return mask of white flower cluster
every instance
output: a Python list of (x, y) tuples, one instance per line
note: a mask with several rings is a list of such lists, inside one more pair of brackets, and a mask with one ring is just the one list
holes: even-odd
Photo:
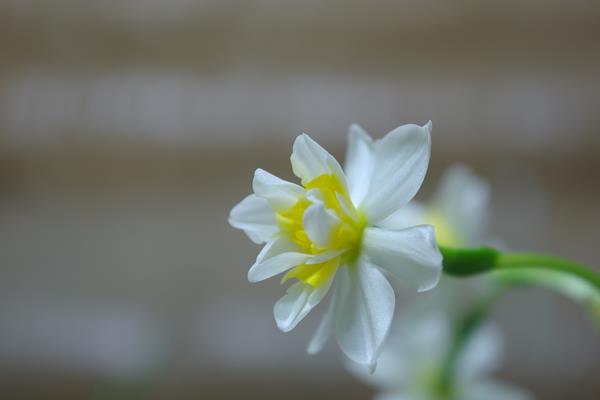
[(353, 361), (374, 367), (391, 325), (395, 304), (395, 294), (384, 273), (397, 278), (419, 291), (429, 290), (438, 283), (442, 269), (442, 257), (438, 249), (432, 225), (409, 226), (396, 224), (396, 215), (415, 196), (423, 181), (429, 164), (431, 143), (431, 122), (424, 126), (406, 125), (398, 127), (379, 140), (374, 140), (357, 125), (350, 126), (345, 168), (305, 133), (295, 140), (291, 157), (293, 173), (302, 180), (300, 185), (285, 181), (261, 169), (254, 173), (253, 192), (232, 209), (229, 221), (232, 226), (244, 230), (253, 241), (265, 244), (247, 276), (253, 283), (285, 272), (283, 283), (291, 279), (296, 281), (275, 305), (274, 314), (278, 327), (284, 331), (292, 330), (332, 289), (333, 293), (329, 307), (309, 346), (309, 353), (319, 352), (329, 334), (334, 333), (343, 352)]

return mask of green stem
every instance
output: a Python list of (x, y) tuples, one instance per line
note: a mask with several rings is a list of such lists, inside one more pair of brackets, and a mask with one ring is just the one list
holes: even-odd
[(458, 320), (455, 330), (455, 334), (450, 348), (442, 365), (438, 379), (436, 389), (438, 396), (445, 399), (451, 399), (454, 395), (453, 391), (455, 379), (455, 374), (460, 357), (466, 346), (474, 333), (487, 318), (489, 311), (495, 302), (502, 293), (502, 289), (498, 287), (485, 298), (481, 301), (477, 303), (470, 309), (465, 314), (462, 318)]
[(561, 272), (579, 278), (600, 290), (600, 275), (592, 270), (575, 262), (558, 257), (532, 253), (502, 253), (492, 248), (485, 247), (477, 248), (459, 248), (439, 247), (443, 257), (444, 272), (453, 276), (462, 277), (475, 275), (496, 270), (521, 269), (537, 268)]
[(508, 253), (504, 254), (499, 254), (494, 270), (501, 270), (531, 268), (541, 268), (565, 273), (572, 276), (576, 276), (594, 286), (600, 291), (600, 275), (589, 269), (575, 262), (557, 257), (531, 253)]
[(500, 253), (495, 249), (486, 247), (476, 248), (453, 248), (440, 246), (439, 248), (443, 258), (443, 268), (445, 273), (458, 277), (467, 276), (483, 273), (493, 269), (497, 262)]
[(474, 332), (486, 318), (491, 307), (504, 290), (517, 284), (533, 284), (553, 289), (579, 302), (589, 305), (592, 311), (600, 317), (600, 275), (589, 268), (572, 261), (553, 256), (531, 253), (502, 253), (492, 248), (457, 248), (439, 247), (443, 257), (444, 272), (450, 276), (465, 277), (486, 273), (493, 273), (500, 285), (481, 302), (476, 304), (458, 323), (455, 336), (440, 372), (436, 386), (436, 391), (440, 398), (450, 399), (454, 396), (453, 389), (457, 364), (466, 345)]

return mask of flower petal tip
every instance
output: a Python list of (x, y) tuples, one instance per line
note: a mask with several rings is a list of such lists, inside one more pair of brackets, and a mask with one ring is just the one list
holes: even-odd
[(312, 139), (308, 133), (302, 132), (301, 134), (297, 136), (294, 142), (294, 145), (295, 147), (297, 142), (299, 144), (300, 141), (307, 141), (312, 140)]
[(294, 324), (284, 323), (278, 320), (276, 320), (276, 322), (278, 329), (284, 333), (287, 333), (291, 331), (295, 326)]
[(371, 376), (376, 371), (377, 367), (377, 362), (376, 360), (371, 362), (368, 365), (368, 372)]
[(349, 127), (349, 133), (353, 134), (358, 133), (365, 133), (365, 131), (360, 125), (356, 123), (352, 123)]
[(254, 172), (252, 182), (252, 188), (254, 193), (258, 192), (257, 191), (257, 188), (261, 179), (267, 172), (261, 168), (257, 168)]
[(252, 283), (256, 283), (260, 281), (260, 279), (257, 279), (257, 278), (253, 272), (252, 269), (250, 269), (247, 274), (247, 278), (248, 282)]
[(368, 142), (368, 143), (372, 142), (372, 138), (370, 136), (366, 131), (366, 130), (356, 123), (352, 123), (349, 128), (348, 131), (348, 136), (349, 140), (352, 140), (352, 138), (359, 138)]
[(440, 273), (435, 280), (427, 283), (427, 284), (420, 286), (417, 290), (418, 293), (421, 293), (426, 292), (435, 288), (438, 284), (441, 278), (441, 270), (440, 268)]
[(230, 211), (227, 221), (229, 225), (235, 228), (234, 221), (233, 223), (233, 218), (231, 214), (231, 213)]

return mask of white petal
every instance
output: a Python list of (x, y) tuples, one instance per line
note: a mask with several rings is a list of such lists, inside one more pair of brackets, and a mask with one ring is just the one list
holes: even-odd
[(352, 374), (362, 381), (381, 390), (399, 391), (408, 389), (414, 383), (411, 379), (410, 371), (415, 367), (411, 364), (413, 360), (406, 360), (405, 355), (401, 352), (403, 349), (389, 346), (389, 342), (393, 337), (389, 337), (377, 361), (377, 369), (371, 374), (366, 366), (349, 360), (345, 360), (345, 366)]
[(340, 269), (339, 274), (340, 283), (338, 296), (339, 308), (336, 317), (336, 337), (342, 351), (353, 361), (360, 364), (374, 365), (381, 350), (390, 328), (395, 304), (395, 296), (391, 285), (379, 270), (373, 266), (359, 261), (355, 266)]
[(342, 179), (342, 182), (345, 186), (345, 177), (341, 167), (335, 158), (306, 134), (302, 134), (296, 138), (293, 147), (293, 152), (291, 156), (291, 163), (294, 174), (300, 178), (304, 184), (324, 174), (332, 174)]
[(464, 388), (459, 398), (466, 400), (532, 400), (534, 397), (526, 391), (511, 385), (497, 381), (488, 380), (486, 381), (476, 383)]
[(431, 289), (436, 286), (439, 281), (442, 270), (442, 257), (435, 241), (433, 227), (426, 225), (422, 225), (402, 230), (390, 230), (379, 228), (366, 228), (363, 234), (363, 253), (369, 261), (390, 273), (401, 280), (416, 288), (420, 292)]
[(502, 344), (501, 337), (496, 327), (489, 323), (478, 328), (472, 335), (465, 347), (457, 367), (458, 379), (464, 382), (474, 381), (480, 378), (491, 374), (500, 367), (501, 363), (502, 349)]
[(333, 273), (332, 276), (326, 284), (315, 288), (310, 285), (299, 282), (294, 284), (288, 288), (285, 296), (278, 300), (274, 307), (274, 315), (278, 328), (284, 332), (290, 331), (322, 300), (327, 293), (335, 275)]
[(424, 179), (429, 163), (431, 146), (430, 131), (431, 124), (422, 127), (415, 125), (404, 125), (397, 128), (375, 143), (375, 163), (368, 192), (361, 205), (373, 225), (392, 214), (410, 201), (418, 191)]
[(332, 231), (340, 222), (339, 218), (329, 211), (321, 204), (314, 204), (309, 207), (306, 210), (303, 217), (303, 225), (307, 235), (311, 241), (320, 247), (325, 248), (330, 244), (332, 237)]
[(304, 194), (304, 189), (300, 186), (290, 182), (281, 179), (261, 169), (256, 169), (253, 181), (253, 190), (256, 195), (267, 200), (275, 210), (284, 210), (294, 206), (300, 196)]
[(342, 249), (340, 250), (332, 250), (323, 252), (316, 255), (306, 261), (306, 264), (318, 264), (323, 263), (332, 259), (333, 258), (338, 256), (347, 251), (347, 249)]
[(374, 166), (374, 143), (370, 136), (357, 124), (350, 125), (348, 136), (348, 148), (346, 154), (344, 169), (346, 175), (350, 196), (354, 204), (359, 204), (365, 196), (369, 188), (372, 173)]
[(377, 370), (370, 375), (365, 367), (355, 363), (347, 362), (346, 366), (356, 377), (370, 385), (386, 390), (398, 392), (407, 391), (416, 386), (426, 375), (431, 373), (432, 367), (437, 367), (442, 361), (447, 352), (447, 347), (450, 337), (449, 327), (445, 316), (437, 311), (433, 314), (431, 309), (427, 309), (424, 314), (421, 309), (417, 314), (413, 303), (409, 313), (404, 307), (402, 313), (395, 316), (389, 337), (377, 361)]
[(427, 210), (423, 205), (415, 201), (412, 201), (404, 206), (376, 225), (379, 227), (394, 230), (404, 229), (418, 225), (427, 224)]
[(442, 178), (442, 182), (433, 202), (433, 207), (439, 210), (448, 221), (453, 230), (456, 230), (465, 241), (464, 245), (469, 246), (481, 245), (482, 236), (486, 234), (487, 230), (490, 196), (490, 186), (484, 181), (475, 175), (465, 165), (455, 165), (448, 169)]
[[(359, 216), (351, 200), (342, 194), (336, 191), (335, 195), (341, 209), (345, 214), (355, 220), (357, 220), (358, 216)], [(306, 191), (306, 198), (312, 203), (317, 204), (321, 204), (325, 205), (325, 200), (323, 196), (323, 192), (319, 189), (310, 189)]]
[(251, 282), (258, 282), (264, 280), (281, 273), (308, 260), (312, 256), (299, 252), (297, 246), (281, 236), (266, 244), (259, 254), (255, 263), (248, 272), (248, 280)]
[(333, 331), (337, 298), (337, 290), (334, 288), (329, 305), (309, 343), (306, 351), (310, 354), (316, 354), (320, 352)]
[(336, 199), (337, 199), (340, 206), (340, 207), (344, 213), (355, 220), (359, 217), (359, 216), (353, 204), (351, 199), (346, 199), (348, 198), (344, 196), (339, 193), (336, 193)]
[(229, 222), (233, 227), (243, 230), (254, 242), (259, 244), (266, 242), (272, 238), (278, 231), (274, 212), (268, 201), (255, 195), (249, 195), (239, 203), (230, 211)]

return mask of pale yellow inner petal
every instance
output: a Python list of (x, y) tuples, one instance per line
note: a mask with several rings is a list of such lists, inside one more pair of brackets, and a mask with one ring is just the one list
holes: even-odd
[(340, 254), (322, 263), (308, 264), (302, 264), (290, 270), (283, 278), (283, 282), (293, 278), (317, 288), (327, 283), (333, 276), (339, 266), (351, 264), (358, 255), (363, 230), (366, 222), (363, 214), (354, 208), (344, 185), (336, 175), (324, 174), (304, 184), (305, 189), (318, 191), (320, 199), (328, 210), (336, 215), (340, 222), (331, 229), (331, 238), (329, 244), (326, 248), (321, 247), (312, 242), (304, 229), (303, 218), (306, 209), (313, 203), (305, 197), (301, 197), (291, 208), (277, 213), (277, 222), (281, 233), (300, 247), (303, 252), (316, 255), (329, 251), (341, 251)]

